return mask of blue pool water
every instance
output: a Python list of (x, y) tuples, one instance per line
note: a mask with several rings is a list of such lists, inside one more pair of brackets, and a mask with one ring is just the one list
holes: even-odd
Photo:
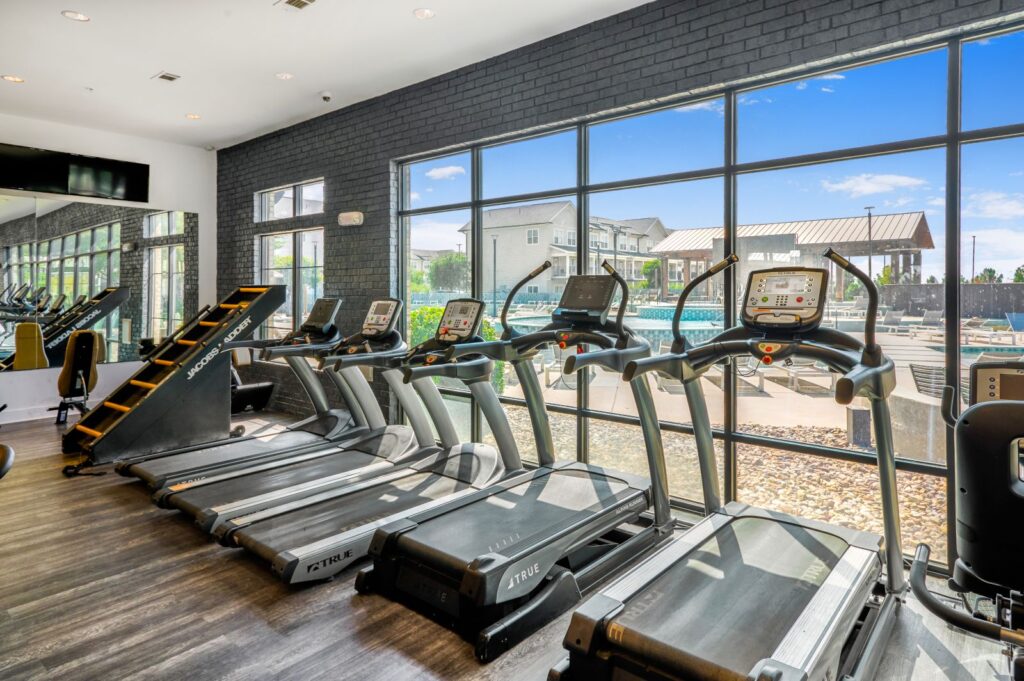
[[(976, 356), (983, 353), (996, 354), (1024, 355), (1024, 347), (1016, 346), (968, 346), (960, 348), (961, 355), (968, 356)], [(929, 345), (928, 347), (939, 352), (945, 352), (944, 346), (938, 345)]]
[[(668, 343), (672, 341), (670, 317), (665, 319), (646, 318), (634, 316), (627, 316), (624, 323), (635, 332), (649, 341), (656, 353), (662, 342)], [(680, 327), (683, 333), (691, 343), (697, 344), (705, 342), (723, 330), (721, 322), (688, 320), (680, 322)], [(537, 330), (551, 322), (550, 316), (532, 316), (516, 318), (510, 321), (515, 328), (522, 332), (529, 332)]]
[[(689, 306), (684, 308), (681, 321), (723, 322), (723, 313), (722, 306), (717, 306)], [(664, 304), (660, 305), (647, 305), (639, 307), (637, 317), (641, 319), (671, 321), (675, 310), (675, 304)]]

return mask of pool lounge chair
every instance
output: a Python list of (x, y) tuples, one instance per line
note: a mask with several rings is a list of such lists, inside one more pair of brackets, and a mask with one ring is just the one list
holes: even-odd
[(1015, 341), (1015, 334), (1010, 327), (1004, 329), (988, 326), (988, 320), (978, 317), (973, 317), (962, 322), (960, 332), (962, 345), (967, 345), (973, 340), (980, 340), (991, 344), (995, 343), (1004, 338), (1008, 339), (1008, 344), (1013, 345)]
[(790, 362), (774, 366), (782, 371), (787, 375), (789, 388), (795, 392), (801, 393), (800, 382), (800, 376), (806, 376), (815, 377), (826, 376), (830, 377), (830, 390), (834, 391), (838, 377), (837, 373), (831, 371), (825, 366), (813, 360), (806, 358), (792, 358)]
[(883, 318), (877, 323), (876, 328), (878, 332), (897, 333), (905, 333), (909, 331), (909, 327), (904, 327), (900, 325), (905, 312), (901, 310), (897, 311), (890, 310), (884, 314)]
[(933, 334), (937, 331), (941, 333), (942, 329), (943, 310), (925, 310), (921, 320), (915, 324), (911, 324), (907, 327), (912, 338), (915, 337), (920, 333)]
[(1017, 346), (1017, 334), (1024, 334), (1024, 313), (1018, 312), (1010, 312), (1005, 315), (1010, 328), (1010, 331), (1013, 335), (1013, 344)]

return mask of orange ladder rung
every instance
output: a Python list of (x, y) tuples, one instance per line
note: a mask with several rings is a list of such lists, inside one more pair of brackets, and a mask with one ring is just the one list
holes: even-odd
[(197, 323), (201, 326), (210, 327), (214, 327), (219, 326), (220, 322), (202, 320)]
[(223, 309), (236, 309), (242, 307), (241, 304), (235, 303), (237, 304), (222, 303), (218, 306)]
[(268, 290), (266, 287), (240, 287), (238, 290), (243, 293), (262, 293)]
[(103, 405), (109, 408), (122, 412), (127, 412), (132, 411), (130, 407), (116, 403), (107, 401), (103, 401)]
[(194, 340), (182, 339), (177, 339), (176, 343), (188, 346), (193, 346), (198, 342)]
[(153, 383), (144, 382), (138, 380), (132, 379), (128, 382), (133, 386), (151, 390), (156, 389), (157, 385)]
[(79, 424), (75, 424), (75, 429), (82, 432), (95, 438), (102, 437), (103, 433), (94, 429)]
[(174, 366), (174, 362), (169, 360), (159, 359), (154, 359), (153, 362), (158, 365), (165, 366)]

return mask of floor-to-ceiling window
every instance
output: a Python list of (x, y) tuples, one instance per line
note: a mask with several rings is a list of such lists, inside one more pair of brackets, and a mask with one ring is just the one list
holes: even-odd
[[(1024, 89), (1012, 87), (1024, 65), (1024, 31), (940, 41), (872, 62), (849, 62), (656, 107), (402, 163), (400, 180), (404, 278), (412, 332), (423, 334), (416, 320), (456, 293), (485, 300), (490, 325), (497, 329), (502, 303), (516, 280), (546, 259), (553, 267), (519, 291), (510, 308), (510, 322), (526, 330), (544, 324), (571, 273), (596, 273), (607, 260), (630, 283), (625, 321), (660, 351), (669, 339), (671, 308), (681, 288), (730, 250), (740, 256), (741, 264), (694, 291), (681, 326), (692, 342), (701, 342), (738, 320), (737, 297), (752, 269), (791, 265), (829, 267), (830, 279), (825, 324), (858, 336), (863, 330), (867, 303), (861, 285), (820, 258), (827, 246), (846, 254), (880, 286), (879, 341), (896, 362), (898, 386), (891, 398), (905, 544), (928, 541), (937, 560), (947, 558), (950, 436), (940, 417), (936, 382), (961, 384), (971, 363), (986, 355), (1024, 356), (1024, 120)], [(701, 381), (720, 452), (726, 496), (865, 529), (880, 529), (875, 453), (866, 405), (839, 406), (832, 397), (835, 376), (819, 364), (738, 362), (710, 370)], [(617, 377), (595, 372), (574, 377), (560, 376), (561, 357), (552, 349), (533, 363), (554, 418), (555, 438), (562, 455), (631, 470), (644, 470), (643, 446), (630, 391)], [(681, 502), (701, 502), (687, 408), (679, 385), (653, 376), (650, 381), (663, 428), (673, 496)], [(513, 371), (502, 367), (494, 381), (524, 442), (531, 441)], [(454, 397), (465, 392), (455, 385), (444, 387)]]

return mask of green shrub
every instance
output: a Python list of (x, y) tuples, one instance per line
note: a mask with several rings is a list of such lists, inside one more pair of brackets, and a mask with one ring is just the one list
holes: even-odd
[[(415, 346), (433, 337), (440, 322), (444, 308), (439, 306), (424, 306), (409, 312), (409, 346)], [(504, 362), (496, 362), (492, 375), (491, 382), (497, 392), (501, 394), (505, 384), (504, 369)], [(486, 340), (497, 340), (499, 335), (495, 327), (489, 320), (485, 319), (481, 326), (480, 335)]]

